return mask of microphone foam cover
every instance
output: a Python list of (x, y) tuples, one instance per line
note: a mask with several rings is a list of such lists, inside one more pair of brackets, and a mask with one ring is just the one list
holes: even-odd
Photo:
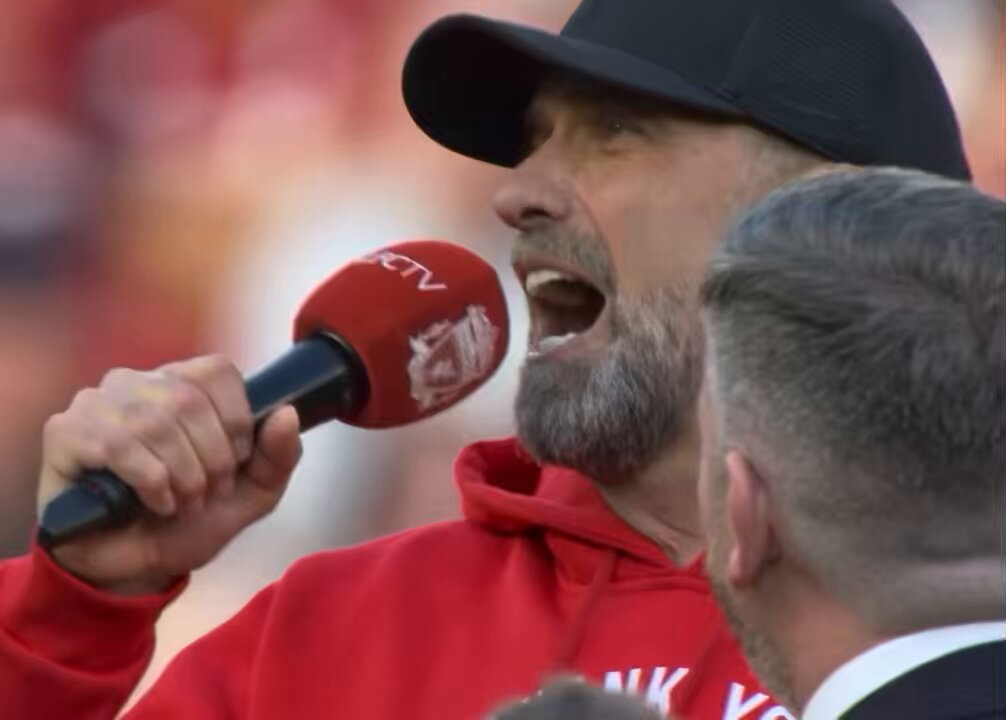
[(364, 366), (370, 383), (369, 399), (356, 417), (338, 419), (357, 426), (375, 428), (397, 426), (428, 417), (463, 399), (489, 378), (503, 360), (509, 342), (509, 322), (503, 291), (494, 268), (473, 252), (453, 244), (431, 240), (417, 240), (389, 246), (351, 262), (334, 273), (308, 296), (294, 320), (294, 341), (319, 333), (333, 333), (351, 347)]

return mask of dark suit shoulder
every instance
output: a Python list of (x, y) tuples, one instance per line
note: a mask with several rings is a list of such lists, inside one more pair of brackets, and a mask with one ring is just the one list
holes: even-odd
[(1006, 716), (1006, 641), (997, 641), (963, 649), (932, 661), (897, 678), (864, 699), (841, 717), (845, 720), (1003, 720)]

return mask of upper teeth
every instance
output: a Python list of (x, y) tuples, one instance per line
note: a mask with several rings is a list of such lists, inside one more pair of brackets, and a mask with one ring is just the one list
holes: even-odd
[(562, 336), (552, 336), (541, 338), (537, 344), (537, 351), (542, 354), (550, 352), (576, 337), (577, 333), (568, 333)]
[(547, 284), (554, 281), (576, 282), (576, 279), (554, 270), (548, 269), (531, 271), (525, 278), (525, 290), (529, 296), (535, 296), (540, 289)]

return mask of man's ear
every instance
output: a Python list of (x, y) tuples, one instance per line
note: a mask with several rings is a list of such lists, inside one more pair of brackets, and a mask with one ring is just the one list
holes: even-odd
[(780, 554), (773, 522), (767, 485), (749, 460), (740, 451), (731, 450), (725, 459), (726, 473), (726, 511), (732, 543), (728, 556), (727, 579), (735, 588), (742, 589), (749, 588), (756, 584), (764, 571)]

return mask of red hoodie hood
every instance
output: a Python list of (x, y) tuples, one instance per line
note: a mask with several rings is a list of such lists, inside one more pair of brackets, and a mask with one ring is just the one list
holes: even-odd
[[(546, 543), (563, 574), (590, 586), (577, 607), (556, 661), (556, 671), (563, 671), (576, 652), (588, 628), (591, 612), (601, 595), (618, 582), (648, 580), (709, 593), (701, 555), (684, 567), (676, 567), (656, 544), (629, 526), (609, 508), (590, 480), (570, 469), (539, 465), (512, 439), (476, 443), (462, 451), (455, 466), (455, 478), (461, 494), (463, 513), (467, 519), (501, 533), (523, 534), (542, 531)], [(719, 618), (707, 627), (688, 676), (674, 695), (674, 711), (683, 718), (703, 677), (703, 670), (721, 652), (736, 653), (736, 648)]]
[(692, 578), (705, 586), (702, 561), (700, 557), (683, 568), (676, 568), (656, 544), (636, 531), (610, 510), (590, 480), (571, 470), (553, 466), (540, 466), (512, 439), (478, 443), (466, 448), (458, 458), (455, 468), (455, 478), (461, 494), (463, 512), (466, 518), (499, 532), (522, 533), (543, 529), (553, 553), (579, 577), (592, 577), (602, 559), (612, 550), (633, 561), (631, 576), (636, 577), (642, 574), (665, 575), (680, 580)]

